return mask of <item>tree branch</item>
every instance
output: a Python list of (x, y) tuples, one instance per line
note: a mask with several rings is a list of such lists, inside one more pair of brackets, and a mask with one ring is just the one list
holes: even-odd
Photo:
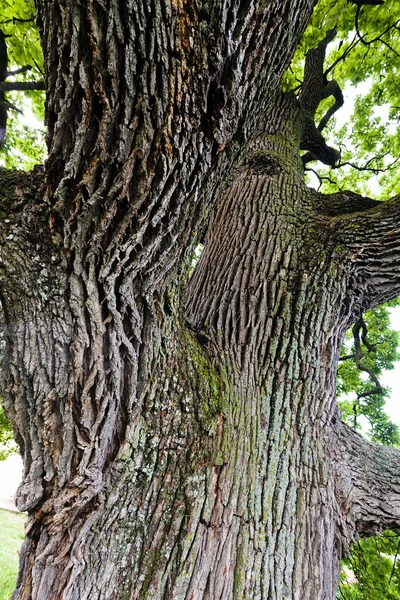
[(307, 52), (304, 71), (304, 81), (299, 96), (299, 102), (303, 109), (310, 112), (315, 113), (321, 101), (325, 98), (332, 94), (326, 90), (327, 82), (324, 76), (323, 68), (327, 46), (335, 38), (336, 30), (330, 30), (322, 41), (320, 41), (317, 47)]
[(349, 254), (352, 266), (355, 285), (353, 292), (357, 296), (363, 311), (396, 297), (400, 294), (400, 195), (385, 202), (378, 202), (358, 195), (347, 192), (325, 197), (326, 206), (332, 196), (337, 202), (340, 197), (343, 202), (350, 196), (354, 207), (365, 205), (365, 210), (339, 215), (330, 223), (335, 229), (338, 243), (343, 244)]
[(390, 586), (392, 580), (395, 573), (397, 561), (400, 553), (400, 538), (399, 538), (397, 546), (396, 553), (393, 560), (393, 565), (391, 573), (388, 584)]
[(366, 372), (375, 385), (373, 389), (357, 394), (357, 398), (358, 400), (362, 398), (377, 394), (382, 394), (383, 390), (381, 385), (378, 379), (372, 370), (363, 365), (361, 361), (364, 355), (361, 345), (361, 341), (370, 353), (376, 350), (375, 346), (371, 345), (367, 339), (368, 330), (365, 322), (361, 316), (354, 325), (352, 330), (354, 338), (355, 350), (354, 358), (357, 368), (362, 371)]
[[(328, 146), (321, 133), (334, 113), (343, 105), (343, 93), (335, 80), (327, 81), (323, 68), (327, 46), (334, 38), (336, 34), (335, 30), (331, 30), (317, 47), (307, 53), (304, 72), (304, 81), (299, 96), (299, 103), (304, 112), (304, 124), (300, 148), (304, 150), (309, 150), (308, 154), (303, 157), (303, 164), (309, 161), (317, 159), (328, 165), (333, 165), (340, 159), (340, 153), (335, 149)], [(335, 103), (324, 116), (317, 127), (315, 123), (315, 113), (321, 101), (331, 96), (335, 97)]]
[(36, 81), (38, 82), (32, 81), (34, 82), (4, 82), (0, 84), (0, 90), (7, 91), (45, 91), (45, 83), (42, 81)]
[(353, 39), (345, 49), (341, 55), (325, 70), (324, 75), (326, 79), (327, 77), (330, 72), (334, 70), (338, 63), (345, 60), (348, 55), (355, 47), (359, 42), (359, 40), (356, 35)]
[(306, 166), (308, 163), (313, 161), (318, 160), (316, 156), (309, 152), (304, 155), (303, 155), (302, 159), (303, 165), (306, 171), (312, 172), (318, 179), (319, 181), (318, 192), (321, 187), (323, 183), (323, 181), (328, 181), (326, 182), (333, 184), (331, 185), (336, 185), (337, 182), (336, 182), (326, 175), (322, 175), (316, 171), (316, 170)]
[(331, 81), (330, 84), (329, 89), (331, 93), (328, 95), (332, 95), (335, 99), (335, 102), (328, 110), (324, 116), (321, 120), (318, 126), (318, 129), (321, 133), (328, 123), (330, 119), (344, 103), (343, 94), (339, 86), (336, 81)]
[(381, 4), (382, 2), (365, 1), (363, 2), (355, 2), (357, 6), (355, 18), (355, 23), (356, 33), (359, 40), (364, 46), (369, 46), (375, 42), (379, 41), (389, 48), (392, 52), (398, 56), (400, 56), (398, 52), (391, 47), (382, 37), (392, 29), (397, 27), (400, 21), (399, 20), (392, 24), (387, 27), (382, 33), (371, 40), (366, 40), (364, 36), (360, 33), (359, 20), (362, 5), (371, 4)]
[(5, 20), (0, 22), (1, 25), (5, 24), (9, 24), (11, 23), (15, 24), (16, 22), (23, 23), (34, 22), (35, 20), (35, 16), (31, 16), (33, 17), (25, 19), (14, 17), (11, 19)]
[(350, 0), (350, 2), (359, 6), (364, 5), (380, 5), (384, 4), (384, 0)]
[(344, 166), (349, 166), (359, 171), (366, 171), (371, 172), (375, 174), (387, 172), (396, 165), (400, 158), (397, 158), (390, 163), (390, 164), (383, 168), (372, 167), (368, 166), (375, 160), (379, 160), (383, 158), (390, 153), (385, 153), (382, 155), (373, 157), (368, 160), (364, 165), (360, 166), (356, 164), (349, 161), (341, 162), (337, 163), (334, 167), (335, 169), (340, 168)]
[(400, 526), (400, 451), (384, 446), (375, 445), (365, 439), (342, 422), (335, 431), (336, 441), (332, 447), (333, 468), (336, 472), (336, 490), (338, 502), (344, 515), (347, 515), (346, 522), (350, 527), (354, 526), (353, 537), (375, 535), (386, 529)]
[[(317, 211), (324, 215), (332, 217), (338, 217), (358, 213), (364, 213), (375, 207), (382, 207), (383, 203), (379, 201), (369, 198), (348, 190), (347, 190), (329, 194), (315, 193), (314, 204)], [(330, 180), (326, 177), (321, 176), (311, 169), (308, 169), (315, 173), (321, 180), (326, 179)]]
[(316, 159), (327, 165), (332, 166), (340, 159), (340, 152), (332, 147), (328, 146), (324, 138), (315, 125), (313, 119), (309, 118), (305, 120), (305, 125), (301, 140), (300, 149), (309, 151), (303, 158), (303, 164)]
[(7, 73), (7, 77), (14, 76), (18, 74), (24, 73), (30, 70), (32, 70), (33, 67), (31, 65), (27, 65), (20, 68), (16, 69), (12, 71), (8, 71)]

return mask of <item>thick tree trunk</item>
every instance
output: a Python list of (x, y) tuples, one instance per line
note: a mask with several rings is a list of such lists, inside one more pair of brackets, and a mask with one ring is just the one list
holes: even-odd
[[(21, 569), (14, 600), (156, 599), (192, 600), (293, 599), (334, 600), (341, 558), (356, 537), (400, 522), (399, 477), (392, 465), (398, 454), (368, 445), (340, 423), (335, 402), (335, 375), (340, 344), (346, 328), (364, 309), (399, 293), (399, 208), (396, 199), (383, 207), (348, 194), (326, 197), (305, 188), (299, 150), (305, 126), (303, 107), (291, 96), (277, 96), (280, 78), (310, 13), (312, 2), (299, 2), (233, 3), (194, 10), (182, 4), (126, 2), (82, 7), (38, 2), (48, 66), (48, 111), (50, 154), (45, 187), (41, 170), (30, 176), (2, 174), (5, 218), (0, 225), (4, 333), (3, 388), (7, 393), (6, 406), (24, 455), (24, 480), (18, 492), (18, 507), (29, 512), (26, 538), (21, 553)], [(207, 228), (207, 238), (200, 261), (189, 281), (191, 253)], [(365, 492), (372, 473), (375, 486)], [(390, 493), (390, 508), (381, 499)], [(88, 38), (90, 52), (81, 49)]]

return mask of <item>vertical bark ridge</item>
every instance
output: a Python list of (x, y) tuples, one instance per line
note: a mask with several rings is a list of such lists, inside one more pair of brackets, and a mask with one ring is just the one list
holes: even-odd
[[(223, 436), (229, 439), (223, 446), (223, 470), (219, 478), (220, 489), (224, 489), (223, 480), (231, 495), (226, 503), (234, 512), (236, 495), (230, 484), (232, 464), (243, 465), (243, 470), (235, 476), (249, 492), (248, 499), (261, 498), (256, 508), (244, 507), (244, 522), (252, 524), (254, 533), (247, 543), (252, 544), (258, 534), (259, 546), (253, 547), (239, 563), (234, 553), (231, 565), (237, 575), (238, 597), (285, 598), (334, 598), (339, 570), (339, 556), (336, 549), (338, 532), (332, 523), (342, 518), (337, 507), (331, 470), (326, 466), (328, 453), (326, 427), (336, 412), (334, 401), (335, 363), (344, 329), (337, 316), (348, 288), (348, 274), (340, 259), (340, 244), (326, 239), (324, 229), (317, 231), (312, 200), (302, 181), (300, 172), (282, 168), (291, 158), (287, 152), (281, 157), (274, 144), (278, 132), (274, 131), (273, 137), (263, 137), (264, 148), (247, 156), (244, 168), (238, 168), (234, 182), (217, 210), (205, 247), (192, 279), (187, 306), (188, 317), (194, 329), (207, 334), (220, 353), (220, 360), (233, 364), (238, 373), (237, 405), (225, 415)], [(259, 303), (263, 310), (249, 312), (261, 279)], [(215, 590), (209, 582), (202, 597), (215, 597)], [(249, 563), (259, 552), (262, 558), (259, 570)], [(293, 147), (284, 141), (288, 131), (279, 138), (279, 150)], [(225, 256), (241, 257), (227, 269)], [(203, 578), (214, 578), (215, 568), (210, 573), (204, 571)], [(234, 453), (234, 447), (243, 452), (242, 462)], [(220, 528), (232, 522), (219, 517)], [(240, 536), (249, 535), (244, 524)], [(218, 598), (230, 597), (226, 589)], [(264, 237), (264, 241), (254, 246), (253, 241)], [(246, 573), (251, 573), (251, 581), (246, 581)], [(219, 550), (214, 549), (215, 561)]]

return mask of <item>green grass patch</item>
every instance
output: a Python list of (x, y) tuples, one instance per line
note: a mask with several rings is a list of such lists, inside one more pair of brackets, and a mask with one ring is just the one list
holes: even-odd
[(24, 536), (24, 524), (26, 520), (26, 515), (15, 513), (5, 510), (0, 510), (0, 600), (9, 600), (15, 587), (18, 572), (19, 560), (19, 552)]

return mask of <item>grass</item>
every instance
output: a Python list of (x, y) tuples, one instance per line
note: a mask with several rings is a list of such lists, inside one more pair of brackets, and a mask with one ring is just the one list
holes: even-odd
[(15, 587), (18, 572), (19, 556), (19, 552), (24, 536), (24, 525), (27, 515), (15, 513), (5, 510), (0, 510), (0, 600), (9, 600)]

